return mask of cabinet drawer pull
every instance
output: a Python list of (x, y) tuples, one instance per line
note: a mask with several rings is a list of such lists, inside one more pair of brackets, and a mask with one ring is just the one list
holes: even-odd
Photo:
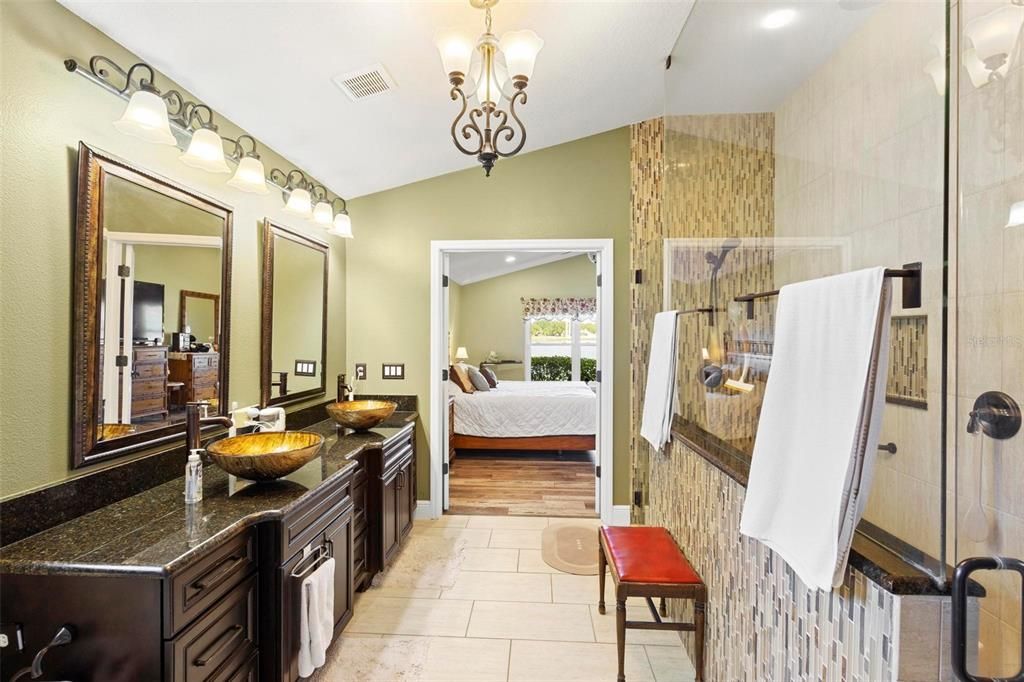
[(243, 625), (234, 625), (226, 631), (215, 641), (213, 646), (202, 654), (194, 660), (194, 665), (198, 667), (206, 666), (209, 662), (215, 658), (241, 635), (243, 630)]
[(203, 576), (193, 584), (196, 590), (203, 590), (216, 584), (226, 576), (232, 572), (238, 564), (246, 560), (246, 557), (242, 557), (230, 556), (220, 563), (211, 571)]

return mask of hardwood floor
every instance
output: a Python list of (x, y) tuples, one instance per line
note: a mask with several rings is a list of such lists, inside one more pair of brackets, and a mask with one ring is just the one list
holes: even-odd
[(450, 467), (450, 514), (518, 515), (596, 517), (595, 504), (595, 479), (594, 464), (586, 454), (550, 454), (527, 453), (511, 456), (498, 456), (486, 454), (467, 454), (461, 451)]

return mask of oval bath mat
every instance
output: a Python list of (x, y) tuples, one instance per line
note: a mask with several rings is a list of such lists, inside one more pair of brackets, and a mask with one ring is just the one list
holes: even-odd
[(542, 533), (542, 558), (548, 565), (561, 571), (578, 575), (598, 575), (598, 524), (593, 522), (568, 521), (550, 524)]

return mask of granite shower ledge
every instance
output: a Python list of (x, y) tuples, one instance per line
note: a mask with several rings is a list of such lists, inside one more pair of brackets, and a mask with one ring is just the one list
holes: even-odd
[[(893, 594), (903, 596), (949, 596), (949, 585), (937, 585), (932, 577), (857, 531), (854, 538), (848, 562), (850, 568), (858, 571), (885, 590)], [(750, 469), (750, 457), (718, 438), (676, 415), (673, 421), (672, 434), (675, 439), (707, 461), (741, 486), (746, 487)], [(970, 592), (971, 596), (984, 596), (984, 588), (972, 581)]]
[(175, 479), (85, 515), (0, 548), (0, 574), (137, 575), (159, 578), (188, 566), (214, 548), (236, 536), (244, 528), (281, 517), (322, 486), (329, 484), (358, 466), (352, 458), (369, 448), (378, 448), (406, 432), (417, 416), (415, 412), (397, 413), (378, 429), (365, 433), (342, 434), (331, 420), (322, 421), (305, 428), (326, 437), (320, 456), (288, 478), (266, 483), (254, 484), (234, 478), (212, 465), (204, 468), (204, 499), (189, 511), (183, 501), (184, 476)]

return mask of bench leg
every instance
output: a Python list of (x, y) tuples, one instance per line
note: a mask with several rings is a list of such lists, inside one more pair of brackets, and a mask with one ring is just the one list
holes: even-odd
[(617, 598), (616, 602), (617, 628), (617, 645), (618, 669), (617, 682), (625, 682), (624, 668), (626, 620), (626, 600)]
[(695, 659), (694, 663), (695, 667), (695, 682), (703, 682), (704, 678), (704, 654), (705, 622), (705, 602), (701, 600), (695, 601), (694, 609)]
[(598, 550), (599, 584), (599, 594), (598, 609), (600, 614), (604, 615), (606, 612), (604, 593), (605, 595), (606, 573), (607, 563), (603, 548), (599, 538)]

